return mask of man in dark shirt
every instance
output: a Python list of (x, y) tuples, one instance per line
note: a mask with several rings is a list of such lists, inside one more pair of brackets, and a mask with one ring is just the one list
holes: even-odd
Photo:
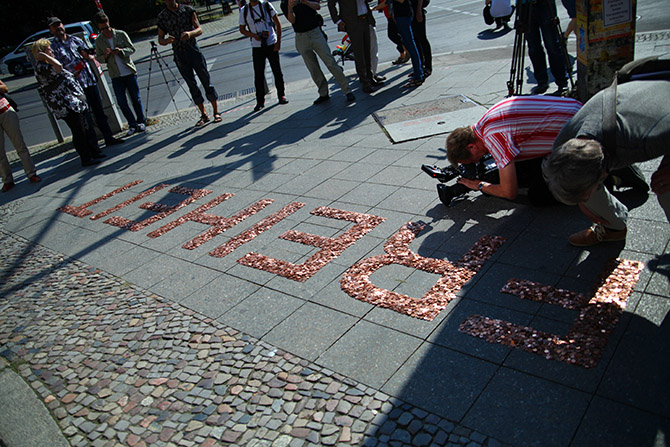
[(313, 104), (319, 104), (329, 100), (328, 83), (319, 65), (317, 55), (322, 60), (337, 82), (349, 102), (354, 101), (355, 97), (350, 91), (347, 79), (342, 69), (335, 60), (328, 46), (326, 38), (321, 28), (324, 19), (316, 12), (321, 7), (318, 1), (308, 0), (282, 0), (280, 7), (284, 14), (292, 25), (296, 35), (295, 42), (296, 50), (300, 53), (311, 76), (319, 91), (319, 96)]
[(172, 44), (175, 62), (180, 73), (188, 86), (194, 103), (201, 113), (201, 117), (196, 126), (202, 126), (209, 121), (204, 104), (204, 99), (194, 76), (197, 75), (205, 91), (206, 97), (212, 104), (214, 123), (221, 122), (222, 118), (218, 111), (217, 99), (218, 95), (210, 79), (205, 59), (196, 42), (196, 37), (203, 34), (195, 10), (190, 6), (178, 4), (176, 0), (165, 0), (166, 8), (158, 14), (158, 41), (160, 45)]

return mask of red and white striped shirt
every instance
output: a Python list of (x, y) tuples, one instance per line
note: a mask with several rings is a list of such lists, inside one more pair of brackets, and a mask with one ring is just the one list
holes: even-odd
[(509, 164), (512, 160), (519, 161), (545, 156), (551, 153), (553, 143), (562, 128), (577, 112), (583, 106), (579, 101), (569, 98), (545, 96), (516, 96), (504, 100), (496, 104), (486, 112), (484, 116), (473, 126), (474, 133), (483, 143), (493, 157), (500, 170)]

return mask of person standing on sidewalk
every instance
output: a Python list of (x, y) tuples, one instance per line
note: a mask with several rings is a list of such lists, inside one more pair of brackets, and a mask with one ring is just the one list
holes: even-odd
[(364, 0), (328, 0), (328, 7), (333, 22), (337, 25), (340, 32), (346, 32), (349, 36), (354, 55), (356, 70), (363, 92), (367, 93), (371, 93), (375, 91), (375, 85), (379, 85), (373, 78), (371, 59), (371, 51), (370, 26), (375, 26), (375, 21), (367, 2)]
[(54, 55), (50, 41), (43, 38), (33, 44), (31, 50), (37, 62), (35, 69), (35, 76), (38, 82), (38, 89), (46, 102), (48, 108), (56, 118), (63, 119), (71, 130), (73, 144), (80, 157), (82, 166), (89, 166), (99, 163), (99, 159), (106, 157), (99, 149), (96, 133), (92, 126), (92, 120), (88, 116), (88, 104), (84, 99), (85, 95), (81, 85)]
[(257, 103), (253, 111), (259, 111), (264, 108), (265, 86), (265, 62), (268, 60), (273, 73), (279, 104), (288, 104), (285, 94), (285, 86), (280, 63), (279, 53), (281, 46), (281, 26), (276, 11), (270, 2), (262, 0), (252, 0), (240, 10), (239, 25), (240, 33), (250, 38), (252, 49), (252, 53)]
[[(96, 56), (99, 62), (106, 63), (116, 98), (119, 106), (128, 123), (127, 137), (137, 132), (142, 132), (146, 130), (146, 120), (142, 108), (139, 87), (136, 74), (137, 70), (130, 56), (135, 52), (135, 48), (128, 35), (123, 31), (111, 28), (108, 16), (100, 10), (95, 17), (96, 24), (101, 33), (95, 40)], [(135, 114), (131, 110), (128, 104), (127, 93), (131, 100)]]
[(538, 0), (532, 4), (527, 4), (521, 7), (530, 7), (530, 14), (526, 36), (528, 47), (528, 55), (531, 61), (534, 75), (538, 84), (531, 90), (531, 94), (536, 95), (545, 93), (548, 89), (547, 61), (542, 43), (543, 43), (548, 57), (550, 70), (559, 89), (553, 95), (562, 95), (567, 89), (567, 72), (561, 44), (562, 39), (553, 20), (557, 18), (555, 0)]
[(211, 102), (214, 124), (223, 121), (218, 109), (218, 95), (211, 81), (204, 56), (196, 42), (196, 37), (202, 35), (202, 30), (195, 9), (188, 5), (178, 4), (176, 0), (165, 0), (166, 8), (161, 11), (158, 16), (158, 41), (161, 46), (172, 45), (175, 64), (187, 84), (194, 103), (201, 113), (201, 117), (196, 124), (198, 128), (209, 121), (204, 104), (204, 99), (194, 76), (197, 75), (205, 91), (205, 96)]
[(318, 1), (310, 0), (282, 0), (281, 5), (282, 11), (292, 25), (296, 35), (295, 40), (296, 50), (300, 53), (311, 76), (318, 89), (319, 95), (313, 104), (319, 104), (329, 100), (328, 83), (319, 65), (317, 54), (333, 76), (350, 103), (356, 99), (350, 90), (347, 79), (341, 67), (337, 64), (327, 43), (326, 37), (322, 30), (323, 18), (317, 12), (321, 7)]
[[(73, 74), (82, 87), (88, 103), (95, 118), (95, 122), (103, 135), (106, 146), (119, 144), (123, 141), (114, 137), (105, 112), (95, 76), (90, 68), (89, 61), (93, 59), (86, 44), (76, 36), (67, 35), (62, 21), (56, 17), (49, 17), (48, 26), (51, 33), (55, 38), (51, 47), (55, 57), (67, 71)], [(86, 119), (91, 119), (89, 114)], [(92, 120), (89, 125), (93, 126)]]
[(35, 166), (31, 158), (23, 137), (20, 127), (18, 115), (7, 99), (3, 95), (9, 92), (7, 86), (0, 80), (0, 174), (3, 184), (1, 191), (5, 193), (15, 186), (10, 166), (5, 149), (5, 141), (4, 134), (6, 133), (20, 158), (25, 173), (30, 182), (35, 183), (40, 182), (41, 178), (37, 175)]

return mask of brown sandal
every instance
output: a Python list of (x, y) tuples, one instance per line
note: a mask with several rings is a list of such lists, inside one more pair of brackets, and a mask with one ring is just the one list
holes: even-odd
[(205, 125), (210, 120), (208, 116), (205, 114), (203, 114), (195, 125), (197, 127), (201, 127)]

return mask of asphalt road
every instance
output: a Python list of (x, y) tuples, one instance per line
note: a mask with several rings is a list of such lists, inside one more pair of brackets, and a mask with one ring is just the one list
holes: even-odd
[[(480, 0), (459, 1), (449, 0), (432, 0), (428, 9), (427, 30), (434, 55), (445, 53), (461, 52), (482, 50), (482, 58), (491, 56), (490, 51), (498, 52), (503, 58), (506, 53), (511, 57), (514, 32), (494, 32), (484, 22), (481, 13), (484, 1)], [(253, 72), (249, 43), (245, 38), (203, 48), (214, 84), (221, 98), (230, 98), (248, 92), (253, 86)], [(138, 62), (138, 77), (144, 106), (148, 108), (148, 116), (155, 116), (175, 110), (175, 105), (180, 109), (192, 106), (186, 90), (178, 85), (179, 75), (170, 55), (162, 58), (166, 65), (162, 72), (155, 61)], [(26, 142), (30, 146), (54, 140), (55, 135), (50, 125), (42, 102), (37, 93), (33, 75), (21, 77), (6, 77), (2, 79), (9, 87), (20, 106), (19, 114)], [(642, 4), (638, 2), (637, 21), (637, 32), (643, 32), (667, 29), (670, 22), (670, 8), (666, 0), (652, 0)], [(286, 83), (307, 79), (309, 75), (300, 56), (295, 50), (293, 32), (283, 16), (284, 32), (281, 61)], [(398, 56), (395, 47), (386, 37), (387, 24), (383, 14), (377, 14), (377, 33), (379, 44), (380, 71)], [(329, 20), (325, 6), (321, 11), (326, 17), (326, 32), (329, 38), (329, 43), (333, 50), (343, 37)], [(559, 1), (558, 10), (561, 23), (565, 26), (568, 21), (567, 14)], [(344, 70), (351, 75), (355, 74), (353, 61), (346, 61)], [(69, 136), (69, 129), (61, 122), (61, 128), (64, 135)], [(272, 77), (267, 66), (267, 80), (272, 86)], [(574, 40), (570, 40), (569, 48), (574, 55)], [(148, 92), (149, 81), (151, 86)]]

